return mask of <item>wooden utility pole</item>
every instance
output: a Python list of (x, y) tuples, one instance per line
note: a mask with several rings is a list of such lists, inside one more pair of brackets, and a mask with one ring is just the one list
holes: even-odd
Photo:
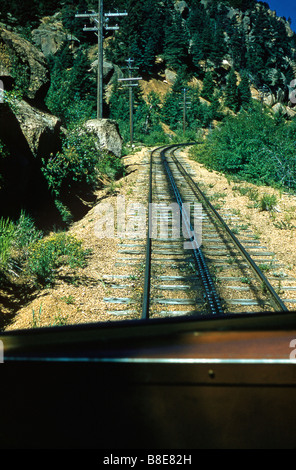
[[(133, 122), (133, 88), (130, 83), (129, 89), (129, 93), (130, 109), (130, 128), (131, 142), (131, 146), (133, 143), (134, 123)], [(132, 70), (130, 66), (129, 68), (129, 77), (131, 80), (132, 76)]]
[(4, 84), (2, 80), (0, 80), (0, 103), (4, 103)]
[(98, 69), (97, 90), (97, 119), (103, 118), (103, 0), (98, 0), (98, 15), (99, 13), (98, 20)]
[(186, 129), (187, 113), (187, 109), (190, 108), (191, 105), (191, 101), (187, 101), (187, 90), (185, 87), (183, 90), (183, 102), (181, 106), (182, 106), (183, 112), (183, 132), (185, 135)]
[(133, 117), (133, 101), (134, 103), (133, 94), (133, 87), (138, 86), (139, 86), (139, 84), (134, 82), (137, 82), (143, 78), (141, 77), (132, 77), (132, 71), (138, 69), (137, 67), (132, 67), (133, 59), (132, 60), (131, 58), (126, 61), (128, 65), (127, 70), (128, 68), (128, 71), (129, 77), (127, 78), (118, 79), (118, 81), (125, 82), (127, 82), (127, 85), (123, 85), (123, 87), (129, 87), (129, 91), (130, 111), (130, 137), (131, 145), (133, 145), (134, 122)]
[(185, 135), (186, 125), (186, 88), (184, 88), (183, 92), (184, 92), (183, 109), (183, 132)]
[[(103, 0), (98, 0), (98, 11), (89, 13), (81, 14), (76, 14), (75, 17), (80, 18), (87, 18), (96, 23), (96, 27), (84, 27), (82, 31), (91, 31), (96, 32), (98, 39), (98, 51), (97, 92), (97, 119), (103, 118), (103, 47), (104, 29), (109, 30), (117, 30), (119, 29), (118, 25), (112, 27), (103, 24), (109, 20), (109, 17), (120, 17), (129, 15), (127, 12), (121, 13), (108, 13), (104, 14)], [(104, 17), (106, 19), (104, 22)]]

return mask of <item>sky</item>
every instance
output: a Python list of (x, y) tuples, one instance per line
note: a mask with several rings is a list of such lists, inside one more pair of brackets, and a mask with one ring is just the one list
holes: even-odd
[(293, 31), (296, 31), (296, 4), (295, 0), (264, 0), (266, 1), (270, 7), (270, 9), (277, 12), (277, 16), (285, 16), (287, 20), (290, 17), (292, 20), (292, 27)]

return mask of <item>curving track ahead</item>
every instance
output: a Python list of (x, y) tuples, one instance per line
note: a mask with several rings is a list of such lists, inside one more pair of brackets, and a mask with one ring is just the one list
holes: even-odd
[[(189, 177), (190, 170), (175, 147), (153, 151), (151, 155), (149, 203), (158, 203), (160, 212), (167, 204), (174, 203), (179, 207), (176, 197), (188, 204), (202, 203), (202, 253), (224, 315), (153, 319), (153, 317), (181, 315), (198, 312), (202, 314), (214, 313), (211, 306), (212, 294), (207, 296), (202, 274), (192, 249), (184, 246), (184, 238), (191, 243), (193, 222), (187, 209), (184, 237), (178, 237), (172, 219), (167, 228), (169, 236), (147, 237), (144, 309), (148, 321), (139, 321), (69, 326), (7, 332), (0, 335), (0, 342), (4, 347), (4, 364), (1, 368), (1, 411), (0, 448), (11, 449), (101, 449), (105, 458), (107, 449), (138, 449), (143, 459), (143, 449), (170, 449), (173, 455), (176, 449), (295, 449), (296, 387), (295, 360), (296, 312), (285, 312), (286, 308), (251, 258), (258, 252), (254, 239), (243, 238), (249, 250), (242, 249), (227, 226)], [(229, 293), (230, 287), (245, 294), (243, 299), (234, 299)], [(253, 307), (258, 315), (243, 314), (243, 308), (249, 309)], [(240, 285), (241, 276), (248, 276), (251, 283)], [(266, 313), (271, 304), (278, 313)], [(153, 216), (149, 220), (153, 234)], [(36, 376), (39, 380), (36, 394)]]
[[(144, 288), (142, 318), (147, 319), (151, 317), (197, 314), (223, 315), (229, 313), (244, 313), (252, 308), (256, 311), (270, 311), (283, 312), (288, 310), (286, 306), (247, 250), (237, 238), (192, 178), (190, 172), (175, 155), (179, 148), (194, 144), (189, 143), (155, 149), (150, 156), (149, 193), (148, 203), (149, 207), (149, 217), (147, 234)], [(176, 233), (176, 212), (179, 214), (182, 231)], [(165, 221), (166, 231), (160, 226), (156, 214), (158, 210), (160, 214), (160, 220)], [(244, 292), (244, 298), (234, 300), (233, 292)], [(199, 219), (194, 218), (190, 209), (194, 208), (194, 213), (196, 217), (196, 207), (200, 207)], [(202, 235), (196, 233), (196, 219), (202, 227)], [(226, 283), (218, 279), (222, 272), (227, 272), (228, 276), (224, 276)], [(172, 293), (182, 292), (182, 296), (172, 298)], [(257, 246), (248, 245), (253, 249)], [(166, 280), (166, 285), (160, 282)]]

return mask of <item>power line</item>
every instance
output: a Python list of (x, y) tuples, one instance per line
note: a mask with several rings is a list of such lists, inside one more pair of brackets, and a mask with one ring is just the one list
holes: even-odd
[(130, 88), (129, 89), (130, 105), (130, 137), (131, 145), (133, 145), (133, 131), (134, 127), (133, 116), (133, 87), (139, 86), (138, 80), (142, 80), (142, 77), (132, 77), (132, 71), (138, 69), (138, 67), (133, 67), (132, 64), (135, 61), (131, 58), (126, 61), (128, 65), (127, 70), (128, 68), (129, 76), (128, 78), (124, 78), (118, 79), (118, 81), (126, 83), (121, 86), (126, 87)]
[(76, 14), (75, 17), (80, 18), (88, 18), (90, 21), (95, 23), (95, 27), (87, 27), (86, 24), (82, 31), (91, 31), (96, 33), (98, 38), (98, 66), (97, 89), (97, 119), (103, 118), (103, 38), (104, 30), (118, 30), (120, 26), (109, 26), (108, 23), (110, 18), (128, 16), (127, 12), (120, 13), (118, 12), (114, 12), (104, 13), (103, 0), (98, 0), (98, 11), (96, 12), (93, 11), (89, 13), (80, 14)]

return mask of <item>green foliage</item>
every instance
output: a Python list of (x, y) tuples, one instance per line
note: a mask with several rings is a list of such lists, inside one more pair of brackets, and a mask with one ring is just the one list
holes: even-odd
[(212, 4), (208, 11), (201, 3), (195, 3), (192, 8), (188, 20), (188, 26), (192, 42), (191, 52), (193, 64), (199, 69), (200, 67), (200, 61), (204, 61), (209, 64), (219, 67), (227, 50), (226, 45), (223, 28), (221, 10), (217, 5)]
[(215, 87), (215, 84), (214, 84), (212, 72), (211, 73), (210, 71), (206, 73), (203, 82), (203, 88), (201, 94), (201, 96), (205, 99), (210, 101), (213, 99)]
[(16, 268), (18, 269), (27, 255), (29, 247), (32, 243), (41, 238), (42, 234), (36, 228), (32, 218), (23, 212), (22, 212), (18, 220), (15, 222), (9, 219), (0, 218), (0, 274), (2, 277)]
[(90, 73), (90, 65), (85, 48), (80, 48), (74, 56), (70, 50), (67, 42), (62, 49), (50, 60), (51, 78), (51, 85), (46, 98), (46, 104), (51, 112), (61, 118), (66, 125), (77, 125), (84, 121), (95, 117), (96, 103), (96, 76)]
[(67, 224), (68, 225), (73, 222), (73, 215), (68, 207), (59, 199), (55, 199), (54, 203), (61, 216), (63, 222)]
[(102, 153), (96, 166), (97, 171), (99, 176), (105, 176), (113, 181), (115, 180), (124, 174), (124, 168), (122, 163), (121, 158), (115, 156), (115, 155), (106, 152)]
[(86, 191), (94, 189), (98, 183), (99, 179), (106, 178), (113, 180), (124, 174), (124, 168), (120, 158), (106, 152), (98, 150), (94, 136), (82, 131), (80, 127), (69, 130), (66, 137), (63, 142), (62, 151), (51, 157), (47, 160), (42, 159), (43, 165), (41, 169), (49, 188), (53, 194), (55, 199), (55, 204), (64, 222), (68, 224), (72, 221), (73, 216), (68, 206), (66, 201)]
[(0, 274), (6, 272), (9, 267), (9, 261), (11, 257), (11, 252), (13, 244), (15, 228), (13, 223), (9, 219), (5, 219), (1, 218), (0, 221)]
[(15, 224), (14, 241), (16, 248), (22, 250), (23, 255), (26, 255), (29, 246), (34, 242), (42, 238), (42, 232), (37, 229), (34, 221), (31, 216), (22, 211), (19, 218)]
[(289, 83), (292, 79), (293, 75), (290, 61), (287, 58), (295, 59), (295, 51), (293, 51), (293, 43), (296, 39), (289, 38), (284, 24), (275, 17), (269, 15), (265, 5), (259, 3), (259, 7), (252, 12), (251, 19), (253, 23), (252, 34), (250, 38), (246, 60), (246, 67), (253, 76), (256, 83), (266, 84), (272, 87), (285, 85), (285, 82)]
[(183, 69), (188, 59), (189, 39), (185, 29), (182, 25), (181, 17), (176, 12), (173, 16), (172, 23), (166, 26), (165, 33), (164, 57), (168, 66), (178, 72)]
[[(217, 93), (212, 93), (213, 87), (204, 89), (211, 94), (211, 102), (210, 104), (200, 101), (199, 89), (196, 87), (188, 87), (184, 78), (178, 76), (178, 77), (171, 91), (166, 95), (161, 112), (161, 120), (169, 126), (172, 130), (177, 130), (183, 128), (184, 89), (186, 83), (186, 102), (188, 102), (188, 107), (186, 104), (186, 125), (188, 129), (197, 132), (200, 127), (208, 127), (212, 122), (215, 119), (219, 120), (223, 118), (223, 114), (221, 112), (221, 108)], [(205, 95), (209, 97), (209, 94)]]
[[(134, 138), (139, 141), (144, 141), (152, 133), (161, 133), (162, 129), (160, 124), (161, 106), (161, 101), (157, 94), (152, 92), (144, 100), (142, 94), (136, 89), (133, 94), (133, 111), (134, 133)], [(128, 141), (130, 138), (130, 109), (129, 92), (127, 88), (121, 90), (116, 82), (115, 82), (112, 94), (109, 102), (110, 112), (110, 118), (116, 120), (119, 125), (120, 132), (124, 140)]]
[(158, 145), (164, 145), (171, 142), (171, 140), (169, 136), (162, 130), (158, 130), (160, 131), (153, 131), (147, 135), (143, 136), (141, 140), (142, 140), (143, 144), (147, 146), (148, 147)]
[[(235, 70), (240, 71), (246, 69), (252, 75), (254, 83), (261, 85), (265, 83), (274, 87), (288, 83), (293, 77), (291, 61), (295, 60), (295, 35), (290, 36), (283, 22), (268, 13), (267, 3), (250, 0), (212, 0), (205, 5), (198, 0), (188, 1), (189, 13), (183, 17), (177, 12), (173, 1), (148, 0), (144, 2), (140, 0), (104, 0), (105, 10), (128, 10), (128, 16), (120, 20), (120, 29), (108, 43), (106, 54), (108, 59), (120, 65), (124, 64), (126, 59), (133, 57), (143, 73), (153, 73), (156, 57), (160, 55), (164, 58), (167, 66), (174, 68), (178, 71), (185, 64), (189, 69), (193, 64), (197, 73), (202, 72), (201, 61), (207, 66), (219, 67), (226, 54), (232, 55)], [(42, 17), (52, 15), (58, 11), (62, 12), (63, 25), (84, 44), (95, 43), (95, 36), (82, 31), (81, 19), (75, 18), (75, 13), (98, 8), (97, 0), (66, 0), (61, 3), (57, 0), (25, 0), (20, 3), (18, 0), (12, 0), (1, 5), (1, 21), (8, 24), (21, 26), (29, 37), (28, 32), (38, 26)], [(250, 29), (242, 26), (241, 15), (229, 16), (229, 7), (248, 12)], [(63, 78), (62, 82), (65, 86), (68, 81)], [(60, 87), (53, 85), (56, 92)], [(50, 99), (52, 106), (55, 98)]]
[(21, 62), (16, 55), (11, 53), (11, 74), (15, 81), (14, 88), (22, 94), (26, 93), (29, 87), (30, 83), (30, 70), (28, 64), (24, 63)]
[(97, 174), (96, 169), (100, 158), (100, 154), (95, 145), (93, 137), (83, 132), (79, 128), (69, 131), (64, 141), (62, 151), (53, 156), (47, 161), (43, 160), (43, 164), (42, 171), (48, 183), (49, 187), (57, 197), (64, 193), (72, 192), (84, 185), (94, 185), (96, 180)]
[(72, 268), (85, 266), (88, 252), (82, 248), (82, 242), (70, 235), (63, 233), (55, 234), (43, 239), (43, 234), (36, 227), (31, 217), (22, 212), (18, 220), (15, 222), (9, 219), (0, 218), (0, 276), (3, 278), (9, 275), (16, 275), (16, 273), (23, 273), (29, 280), (33, 280), (37, 284), (45, 284), (53, 282), (57, 274), (57, 270), (62, 266), (67, 266)]
[[(110, 118), (117, 121), (119, 125), (121, 135), (122, 135), (125, 141), (129, 139), (128, 131), (129, 133), (129, 117), (130, 109), (129, 102), (128, 89), (120, 90), (117, 81), (115, 81), (111, 97), (109, 102), (110, 114)], [(136, 95), (134, 104), (138, 106), (138, 96)]]
[(143, 72), (152, 72), (154, 66), (156, 55), (160, 53), (162, 49), (163, 37), (163, 25), (165, 18), (165, 11), (158, 0), (148, 0), (144, 2), (137, 0), (127, 0), (122, 8), (127, 10), (128, 14), (121, 22), (121, 26), (119, 32), (109, 44), (106, 50), (106, 55), (108, 59), (121, 65), (130, 57), (134, 58), (135, 66), (140, 67)]
[(245, 109), (249, 107), (251, 102), (252, 97), (250, 87), (248, 76), (245, 72), (243, 75), (242, 73), (242, 78), (237, 90), (238, 94), (238, 104), (244, 108)]
[(181, 93), (175, 93), (173, 90), (166, 95), (162, 110), (162, 118), (165, 123), (169, 125), (172, 130), (175, 130), (182, 125), (182, 114), (181, 109), (183, 98)]
[(202, 149), (195, 149), (196, 158), (211, 168), (247, 181), (261, 184), (282, 186), (296, 190), (296, 173), (295, 148), (296, 122), (277, 124), (272, 117), (261, 112), (259, 105), (248, 113), (243, 111), (237, 116), (226, 118), (222, 124), (211, 133)]
[(27, 269), (30, 276), (33, 276), (37, 284), (48, 284), (53, 282), (57, 274), (58, 269), (62, 266), (69, 266), (70, 268), (81, 267), (85, 267), (87, 252), (82, 247), (82, 243), (73, 236), (63, 233), (59, 233), (43, 239), (36, 242), (31, 245), (27, 264)]
[(235, 112), (237, 111), (239, 102), (238, 94), (237, 81), (237, 77), (235, 72), (233, 68), (232, 68), (229, 73), (227, 79), (227, 84), (225, 90), (225, 105)]
[(261, 211), (272, 211), (276, 206), (278, 202), (277, 200), (277, 196), (275, 195), (264, 194), (261, 198), (259, 204)]

